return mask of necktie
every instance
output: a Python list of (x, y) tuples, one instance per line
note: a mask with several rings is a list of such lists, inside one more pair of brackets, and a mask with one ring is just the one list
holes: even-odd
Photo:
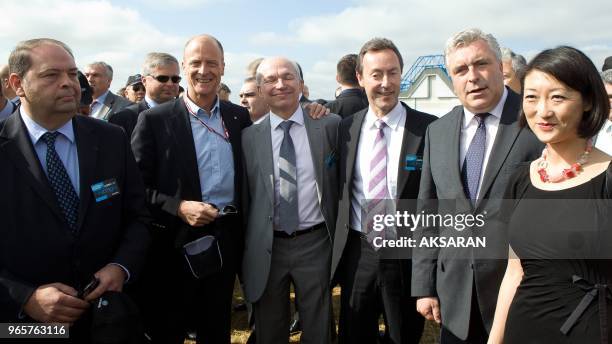
[(283, 141), (280, 148), (278, 165), (279, 169), (279, 191), (280, 195), (279, 218), (279, 227), (287, 233), (292, 235), (298, 228), (299, 224), (298, 209), (297, 186), (297, 180), (296, 157), (294, 145), (289, 132), (293, 122), (289, 120), (281, 122), (280, 126), (284, 133)]
[(96, 106), (99, 103), (97, 102), (99, 101), (95, 100), (91, 103), (90, 107), (90, 111), (89, 116), (94, 116), (94, 110)]
[(481, 113), (474, 116), (478, 123), (478, 126), (476, 132), (471, 141), (466, 154), (462, 169), (462, 179), (465, 195), (471, 200), (472, 204), (475, 204), (485, 154), (486, 144), (486, 131), (485, 120), (491, 114), (487, 113)]
[(387, 181), (387, 146), (384, 133), (384, 129), (387, 123), (379, 119), (374, 123), (377, 128), (377, 132), (372, 153), (372, 158), (370, 162), (370, 178), (368, 186), (367, 223), (368, 239), (371, 240), (378, 236), (384, 237), (384, 231), (376, 232), (372, 231), (373, 227), (373, 216), (386, 213), (386, 201), (389, 197)]
[(40, 138), (47, 144), (46, 163), (48, 179), (57, 199), (60, 208), (64, 216), (69, 228), (73, 233), (76, 231), (78, 215), (79, 198), (75, 191), (68, 174), (55, 149), (55, 142), (60, 132), (47, 132)]

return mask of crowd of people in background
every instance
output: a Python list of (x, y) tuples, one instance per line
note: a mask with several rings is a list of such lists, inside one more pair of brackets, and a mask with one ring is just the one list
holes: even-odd
[[(369, 39), (359, 50), (337, 60), (335, 100), (310, 100), (302, 69), (295, 59), (283, 56), (260, 58), (248, 65), (236, 105), (229, 100), (232, 91), (222, 81), (225, 69), (223, 44), (210, 34), (197, 35), (187, 40), (181, 61), (167, 52), (148, 52), (141, 67), (116, 94), (110, 90), (114, 70), (107, 62), (95, 61), (78, 71), (72, 49), (55, 39), (32, 39), (18, 43), (0, 72), (0, 217), (0, 323), (69, 323), (71, 343), (183, 343), (189, 334), (199, 343), (230, 343), (233, 288), (238, 276), (249, 309), (250, 343), (286, 343), (297, 325), (302, 343), (419, 343), (426, 319), (440, 324), (440, 343), (609, 343), (612, 318), (606, 315), (612, 301), (612, 256), (607, 254), (612, 195), (612, 56), (606, 59), (601, 74), (584, 52), (565, 46), (544, 50), (529, 61), (507, 48), (501, 48), (495, 36), (477, 29), (466, 29), (451, 36), (444, 47), (446, 69), (460, 104), (440, 118), (414, 109), (399, 100), (404, 62), (399, 49), (389, 38)], [(478, 231), (505, 229), (489, 238), (489, 257), (472, 247), (418, 246), (401, 256), (391, 254), (374, 243), (406, 235), (417, 242), (457, 232), (447, 225), (422, 226), (404, 235), (394, 225), (382, 231), (374, 230), (375, 217), (396, 212), (421, 213), (482, 214), (487, 225)], [(535, 199), (547, 204), (560, 199), (587, 199), (599, 203), (586, 211), (597, 225), (586, 235), (554, 231), (560, 222), (571, 222), (578, 210), (570, 205), (542, 213), (526, 201)], [(331, 289), (340, 286), (340, 318), (334, 320)], [(568, 253), (568, 247), (590, 248), (587, 254)], [(294, 289), (296, 314), (290, 312), (290, 290)]]

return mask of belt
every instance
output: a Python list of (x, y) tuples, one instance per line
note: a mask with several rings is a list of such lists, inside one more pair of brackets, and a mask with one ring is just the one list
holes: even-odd
[(308, 228), (301, 230), (295, 231), (291, 234), (289, 234), (284, 231), (274, 231), (274, 237), (283, 238), (294, 238), (301, 235), (306, 234), (325, 227), (325, 222), (322, 222), (318, 224)]
[(573, 283), (587, 293), (585, 295), (559, 330), (565, 335), (570, 331), (580, 317), (596, 297), (598, 298), (598, 305), (601, 339), (601, 343), (608, 343), (607, 312), (607, 299), (612, 299), (612, 295), (610, 288), (607, 284), (594, 284), (586, 280), (579, 276), (574, 275), (572, 278)]
[(368, 240), (367, 234), (361, 231), (354, 230), (353, 228), (349, 228), (349, 233), (353, 235), (357, 236), (361, 239), (366, 240)]

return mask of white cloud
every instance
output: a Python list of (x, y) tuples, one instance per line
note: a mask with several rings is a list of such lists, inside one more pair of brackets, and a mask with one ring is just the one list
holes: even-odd
[[(605, 56), (612, 55), (612, 33), (609, 22), (609, 16), (601, 13), (612, 13), (612, 1), (606, 0), (535, 1), (531, 0), (516, 0), (504, 3), (487, 0), (462, 1), (458, 2), (423, 0), (402, 1), (398, 0), (365, 0), (354, 2), (352, 6), (339, 12), (299, 18), (291, 21), (282, 34), (271, 32), (254, 35), (250, 43), (258, 46), (288, 44), (295, 46), (308, 46), (312, 49), (325, 49), (326, 53), (310, 65), (333, 64), (346, 53), (356, 52), (363, 43), (372, 37), (380, 36), (392, 39), (401, 51), (404, 58), (406, 71), (418, 56), (442, 53), (446, 39), (457, 31), (470, 27), (478, 27), (495, 35), (502, 45), (508, 45), (516, 51), (530, 57), (540, 50), (562, 44), (568, 44), (584, 50), (600, 68)], [(326, 83), (314, 69), (305, 71), (307, 82), (312, 77), (321, 82), (320, 87), (310, 87), (314, 96), (329, 97), (335, 88), (334, 74), (326, 76)]]

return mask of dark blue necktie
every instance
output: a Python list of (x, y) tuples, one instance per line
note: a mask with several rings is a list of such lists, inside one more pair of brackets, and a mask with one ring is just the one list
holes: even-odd
[(60, 208), (64, 216), (70, 231), (75, 232), (77, 228), (79, 198), (71, 182), (67, 172), (55, 149), (55, 142), (60, 132), (47, 132), (40, 138), (47, 144), (46, 164), (48, 179), (57, 199)]
[(478, 126), (467, 151), (462, 169), (462, 179), (464, 190), (466, 195), (474, 205), (476, 200), (482, 167), (484, 160), (486, 145), (486, 131), (485, 120), (491, 114), (487, 113), (481, 113), (474, 116), (478, 123)]

